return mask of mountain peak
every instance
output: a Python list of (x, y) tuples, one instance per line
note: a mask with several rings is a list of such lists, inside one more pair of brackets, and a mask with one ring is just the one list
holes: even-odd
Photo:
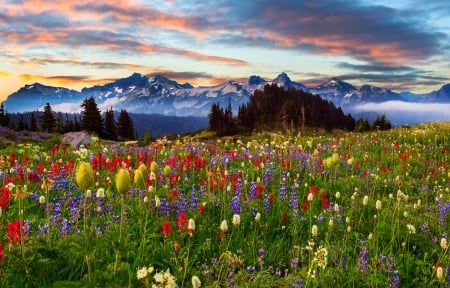
[(265, 82), (268, 82), (259, 76), (255, 75), (251, 75), (249, 78), (248, 83), (250, 85), (261, 85), (267, 83)]
[(285, 84), (290, 83), (292, 82), (288, 75), (284, 72), (280, 73), (273, 81), (274, 83), (281, 84)]

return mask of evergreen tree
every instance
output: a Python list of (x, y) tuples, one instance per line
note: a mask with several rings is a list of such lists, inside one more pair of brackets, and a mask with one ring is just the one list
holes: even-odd
[(101, 116), (101, 114), (93, 97), (88, 98), (90, 99), (85, 99), (81, 105), (84, 110), (82, 112), (81, 128), (86, 131), (90, 133), (94, 133), (99, 136), (103, 136), (103, 122)]
[(392, 126), (389, 120), (387, 120), (385, 115), (384, 115), (377, 117), (372, 125), (372, 130), (387, 130), (391, 129)]
[(44, 105), (44, 110), (43, 114), (40, 119), (42, 131), (51, 132), (53, 131), (56, 125), (56, 121), (52, 111), (52, 109), (49, 103), (46, 103), (45, 107)]
[(28, 130), (28, 126), (26, 122), (25, 121), (23, 113), (21, 113), (20, 112), (19, 119), (17, 126), (17, 130), (21, 131), (24, 130)]
[(107, 110), (105, 114), (104, 125), (104, 137), (107, 139), (112, 140), (117, 140), (116, 125), (114, 117), (114, 112), (112, 108), (111, 106), (111, 108)]
[(118, 131), (117, 135), (123, 139), (135, 139), (134, 130), (134, 126), (133, 122), (128, 113), (125, 109), (121, 109), (120, 113), (119, 114), (117, 126), (118, 130)]
[(370, 126), (369, 122), (367, 118), (360, 118), (356, 123), (355, 127), (355, 131), (357, 132), (361, 132), (368, 131), (370, 130)]
[(37, 125), (37, 121), (35, 117), (34, 112), (31, 112), (30, 121), (30, 130), (33, 131), (37, 131), (38, 129)]
[(0, 105), (0, 126), (9, 126), (10, 122), (10, 120), (9, 116), (6, 111), (2, 102)]

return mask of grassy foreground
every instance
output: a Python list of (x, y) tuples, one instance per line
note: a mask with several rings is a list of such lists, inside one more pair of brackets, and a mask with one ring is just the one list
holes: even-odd
[(450, 287), (450, 256), (449, 247), (450, 217), (449, 122), (443, 122), (362, 134), (346, 133), (324, 136), (260, 135), (244, 140), (229, 139), (205, 141), (183, 139), (170, 143), (155, 143), (146, 147), (128, 147), (95, 142), (90, 147), (75, 150), (59, 145), (19, 144), (2, 150), (0, 165), (0, 275), (0, 287)]

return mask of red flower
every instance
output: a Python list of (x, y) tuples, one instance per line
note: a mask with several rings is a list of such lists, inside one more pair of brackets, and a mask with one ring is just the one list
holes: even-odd
[(303, 211), (307, 211), (308, 207), (308, 204), (304, 202), (303, 202), (301, 206), (301, 207)]
[(282, 217), (282, 224), (287, 224), (288, 220), (288, 215), (286, 211), (284, 211)]
[(19, 220), (16, 221), (8, 223), (7, 228), (7, 232), (6, 239), (9, 244), (14, 244), (20, 242), (20, 237), (21, 221)]
[(264, 189), (263, 185), (259, 184), (258, 183), (256, 188), (257, 194), (257, 198), (258, 198), (263, 195)]
[(5, 209), (9, 207), (10, 191), (8, 188), (0, 188), (0, 194), (1, 192), (0, 199), (0, 207), (4, 209)]
[(311, 188), (310, 193), (312, 193), (314, 195), (318, 194), (317, 193), (317, 188), (314, 184)]
[(184, 231), (187, 230), (187, 217), (185, 213), (183, 212), (182, 212), (178, 215), (177, 219), (177, 223), (176, 224), (178, 228), (180, 231)]
[(270, 194), (269, 197), (269, 202), (272, 206), (274, 204), (275, 200), (275, 195), (274, 194)]
[(203, 215), (204, 214), (205, 206), (206, 205), (200, 204), (199, 209), (201, 215)]
[(168, 221), (164, 221), (163, 225), (162, 226), (162, 232), (163, 236), (167, 238), (168, 237), (169, 237), (172, 231), (172, 226), (170, 222)]
[(439, 261), (437, 261), (435, 265), (435, 269), (437, 270), (440, 266), (441, 268), (441, 262)]

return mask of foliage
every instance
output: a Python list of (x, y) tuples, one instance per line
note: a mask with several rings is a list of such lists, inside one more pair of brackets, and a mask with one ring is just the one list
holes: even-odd
[(81, 126), (82, 130), (85, 130), (90, 133), (95, 133), (96, 135), (103, 136), (103, 122), (100, 111), (93, 97), (88, 98), (90, 99), (85, 99), (81, 105), (81, 108), (83, 108), (82, 115)]
[(125, 109), (121, 109), (118, 119), (117, 126), (117, 135), (123, 139), (135, 139), (135, 133), (133, 121), (126, 110)]
[[(180, 138), (175, 141), (155, 142), (143, 147), (127, 147), (117, 144), (103, 145), (100, 141), (74, 151), (62, 145), (17, 144), (1, 151), (0, 226), (0, 287), (163, 287), (189, 287), (199, 279), (203, 287), (448, 287), (450, 283), (449, 222), (450, 216), (449, 123), (443, 122), (389, 130), (300, 137), (280, 134), (259, 134), (248, 138), (222, 139), (202, 141)], [(2, 128), (2, 135), (13, 132)]]
[(52, 109), (49, 103), (47, 103), (44, 107), (44, 111), (41, 117), (40, 118), (40, 122), (42, 131), (49, 132), (53, 132), (53, 129), (54, 131), (56, 125), (56, 121), (52, 111)]

